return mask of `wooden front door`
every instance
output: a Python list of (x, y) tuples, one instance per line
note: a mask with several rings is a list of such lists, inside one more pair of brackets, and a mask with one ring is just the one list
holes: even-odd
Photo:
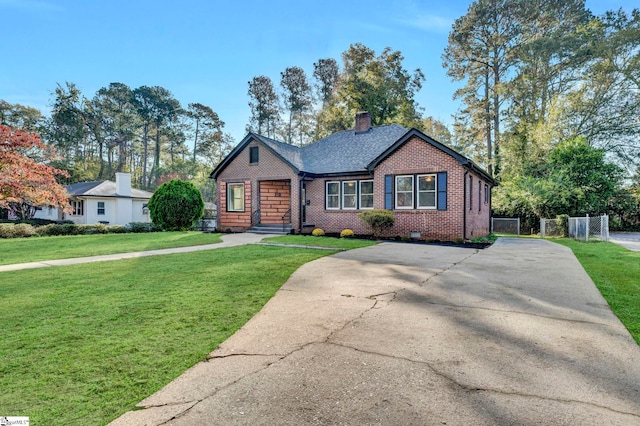
[(282, 224), (284, 215), (286, 223), (290, 223), (291, 214), (290, 213), (291, 204), (290, 200), (291, 196), (291, 188), (290, 181), (280, 180), (282, 181), (259, 181), (260, 220), (261, 224)]

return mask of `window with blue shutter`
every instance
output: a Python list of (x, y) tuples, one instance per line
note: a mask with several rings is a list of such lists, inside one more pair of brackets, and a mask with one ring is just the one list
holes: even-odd
[(437, 210), (447, 210), (447, 172), (441, 172), (437, 174), (438, 178), (437, 179), (438, 191)]
[(393, 208), (394, 201), (393, 192), (393, 175), (385, 175), (385, 203), (384, 205), (386, 210), (392, 210)]

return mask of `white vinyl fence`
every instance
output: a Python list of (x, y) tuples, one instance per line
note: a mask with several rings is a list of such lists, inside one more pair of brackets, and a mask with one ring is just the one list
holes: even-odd
[(573, 217), (569, 218), (568, 226), (569, 230), (569, 237), (573, 238), (577, 240), (586, 241), (597, 239), (603, 241), (609, 241), (609, 223), (607, 215), (591, 217), (587, 216), (585, 217)]
[(520, 218), (491, 218), (491, 232), (496, 233), (513, 234), (520, 235)]

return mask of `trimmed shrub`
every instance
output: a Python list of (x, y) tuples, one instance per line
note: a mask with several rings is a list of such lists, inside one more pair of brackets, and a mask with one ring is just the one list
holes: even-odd
[(354, 232), (350, 229), (346, 229), (342, 231), (341, 230), (340, 237), (343, 238), (349, 238), (354, 237)]
[(312, 232), (312, 235), (315, 236), (324, 236), (325, 234), (324, 230), (323, 230), (319, 228), (315, 228)]
[(36, 234), (36, 230), (32, 225), (24, 223), (17, 224), (9, 223), (0, 224), (0, 238), (17, 238), (30, 237)]
[(39, 227), (36, 230), (37, 234), (41, 236), (52, 236), (75, 235), (81, 235), (81, 228), (75, 224), (71, 223), (69, 224), (52, 224)]
[(358, 213), (358, 216), (363, 223), (371, 227), (373, 235), (376, 237), (380, 236), (385, 230), (390, 229), (394, 225), (395, 217), (392, 211), (380, 209), (373, 209)]
[(127, 224), (125, 228), (125, 232), (137, 233), (154, 232), (158, 232), (163, 229), (157, 225), (152, 223), (142, 222), (132, 222)]
[(192, 183), (176, 179), (161, 185), (155, 192), (149, 201), (148, 206), (152, 223), (159, 225), (163, 230), (174, 231), (183, 231), (190, 230), (195, 222), (203, 216), (204, 210), (204, 203), (201, 193)]

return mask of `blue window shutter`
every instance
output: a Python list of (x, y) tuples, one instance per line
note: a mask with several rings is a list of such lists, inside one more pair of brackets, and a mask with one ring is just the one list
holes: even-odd
[(385, 175), (385, 209), (390, 210), (394, 209), (393, 208), (393, 175)]
[(442, 172), (437, 174), (438, 191), (437, 206), (437, 210), (447, 210), (447, 172)]

